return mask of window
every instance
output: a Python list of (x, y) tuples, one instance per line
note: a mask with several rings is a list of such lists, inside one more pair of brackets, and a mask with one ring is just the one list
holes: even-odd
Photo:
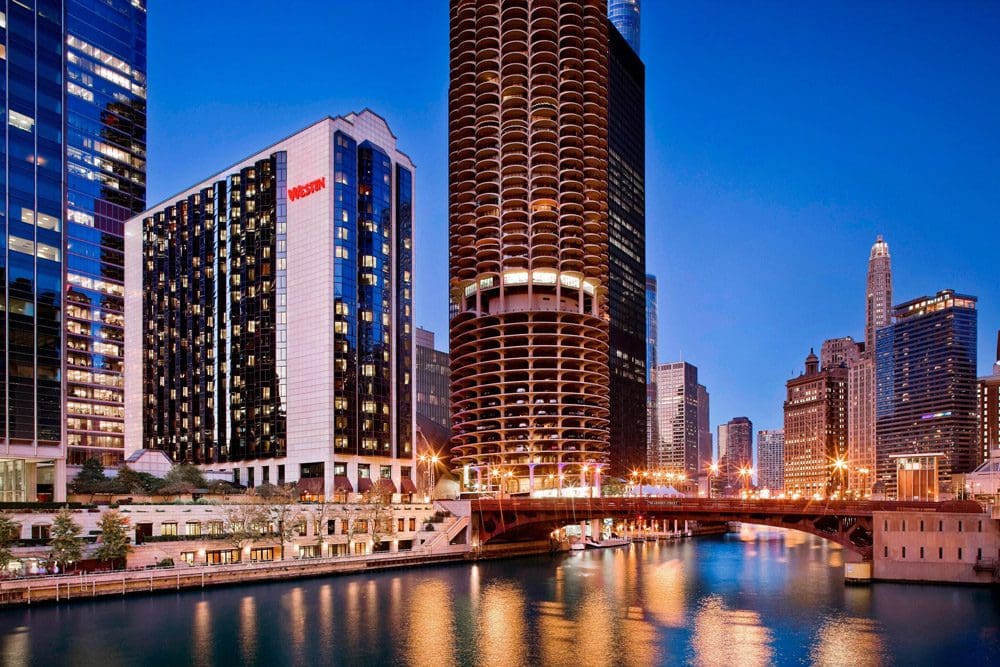
[(187, 522), (185, 528), (185, 534), (188, 536), (200, 536), (202, 527), (200, 522), (195, 522)]
[(187, 552), (181, 552), (180, 557), (180, 561), (186, 563), (190, 565), (194, 565), (196, 554), (197, 552), (189, 551)]
[(939, 532), (943, 532), (943, 520), (939, 520), (938, 530)]
[(321, 556), (321, 549), (320, 545), (304, 545), (299, 547), (299, 558), (317, 558)]
[(10, 125), (16, 128), (28, 132), (33, 132), (34, 119), (31, 117), (17, 112), (13, 110), (8, 110), (8, 121)]
[(335, 526), (336, 520), (332, 519), (327, 521), (326, 535), (335, 535)]
[(240, 551), (235, 549), (227, 550), (215, 550), (206, 552), (206, 565), (217, 565), (237, 563), (240, 562)]
[(906, 530), (906, 519), (902, 520), (902, 525), (901, 529), (904, 533)]
[(960, 520), (958, 522), (958, 532), (963, 532), (963, 522), (964, 521)]
[(884, 532), (889, 532), (888, 519), (884, 520)]
[(412, 517), (409, 520), (409, 529), (412, 533), (416, 531), (416, 518)]
[(920, 532), (924, 532), (924, 520), (920, 520), (919, 527)]
[(178, 536), (178, 527), (176, 522), (165, 522), (161, 524), (161, 536)]
[(368, 532), (368, 521), (365, 519), (359, 519), (355, 521), (355, 534), (363, 534)]
[(939, 559), (943, 559), (943, 547), (939, 547)]
[(224, 525), (222, 521), (209, 521), (208, 524), (208, 534), (212, 536), (220, 536), (224, 534)]
[(400, 532), (404, 532), (405, 530), (405, 519), (403, 518), (398, 518), (397, 521), (397, 531)]
[(50, 539), (50, 525), (44, 524), (37, 524), (32, 526), (31, 533), (31, 540), (46, 540)]
[(982, 550), (981, 548), (977, 548), (977, 560), (982, 560)]
[(391, 479), (392, 468), (391, 465), (380, 465), (380, 478), (385, 479)]
[(906, 548), (904, 545), (901, 549), (901, 556), (904, 560), (906, 557)]
[(924, 559), (924, 547), (920, 547), (920, 559)]
[(960, 546), (958, 549), (958, 560), (962, 560), (963, 558), (963, 550)]
[(887, 558), (889, 557), (889, 550), (888, 546), (885, 546), (884, 549), (884, 557)]
[(978, 532), (982, 532), (982, 520), (979, 520), (978, 523)]
[(265, 562), (274, 560), (274, 551), (273, 547), (264, 547), (262, 548), (255, 548), (250, 550), (250, 562)]
[(370, 464), (358, 464), (358, 479), (370, 479), (371, 477)]

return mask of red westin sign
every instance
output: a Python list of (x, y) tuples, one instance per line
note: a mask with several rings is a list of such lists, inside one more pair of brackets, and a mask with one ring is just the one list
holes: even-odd
[(288, 189), (288, 197), (291, 202), (315, 193), (325, 188), (326, 184), (325, 177), (321, 177), (302, 185), (295, 186)]

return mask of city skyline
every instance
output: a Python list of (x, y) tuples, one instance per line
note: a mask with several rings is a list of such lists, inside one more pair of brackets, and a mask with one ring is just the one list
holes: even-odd
[[(980, 297), (979, 375), (990, 374), (993, 335), (1000, 320), (1000, 296), (990, 268), (991, 229), (987, 174), (996, 173), (996, 138), (985, 112), (1000, 96), (985, 67), (997, 50), (987, 39), (1000, 23), (996, 7), (924, 8), (901, 15), (890, 7), (752, 8), (735, 5), (709, 16), (697, 5), (650, 3), (643, 6), (643, 58), (647, 66), (647, 270), (660, 278), (659, 345), (663, 358), (684, 358), (699, 366), (701, 381), (710, 389), (716, 415), (746, 414), (763, 429), (780, 427), (784, 381), (799, 369), (802, 351), (832, 336), (864, 337), (865, 254), (880, 232), (893, 247), (896, 303), (945, 287)], [(416, 323), (443, 335), (447, 328), (447, 286), (437, 267), (446, 260), (446, 160), (447, 5), (418, 7), (388, 1), (379, 16), (385, 49), (357, 71), (319, 69), (320, 29), (371, 20), (367, 6), (316, 7), (308, 25), (276, 7), (240, 19), (225, 2), (202, 9), (204, 21), (186, 21), (194, 3), (178, 2), (150, 12), (149, 201), (158, 201), (227, 164), (228, 156), (247, 153), (326, 114), (370, 106), (381, 112), (406, 143), (421, 174), (421, 193), (416, 205)], [(180, 74), (236, 50), (245, 54), (247, 72), (231, 81), (194, 81)], [(239, 48), (243, 27), (262, 25), (299, 47), (264, 57)], [(249, 72), (267, 72), (282, 79), (283, 98), (267, 96)], [(964, 228), (963, 242), (942, 244), (933, 233), (940, 224)], [(363, 47), (365, 34), (342, 31), (343, 48)], [(895, 29), (887, 36), (873, 28), (891, 19)], [(839, 58), (843, 42), (855, 47), (851, 59)], [(193, 143), (204, 150), (181, 164)], [(220, 35), (211, 29), (222, 22), (235, 30)], [(700, 293), (696, 307), (686, 297)]]

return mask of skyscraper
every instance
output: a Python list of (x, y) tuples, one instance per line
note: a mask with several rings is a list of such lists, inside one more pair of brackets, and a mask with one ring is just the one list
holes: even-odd
[(875, 480), (876, 457), (875, 380), (875, 337), (877, 330), (891, 324), (892, 281), (891, 272), (891, 260), (888, 245), (879, 234), (871, 249), (868, 265), (866, 300), (865, 342), (860, 351), (860, 357), (848, 361), (848, 486), (850, 492), (863, 497), (869, 495)]
[(997, 334), (996, 362), (993, 367), (993, 375), (979, 378), (977, 391), (979, 423), (977, 448), (979, 462), (989, 461), (991, 451), (1000, 447), (1000, 330)]
[(416, 346), (416, 407), (417, 413), (430, 419), (450, 432), (451, 427), (449, 379), (450, 375), (450, 358), (449, 353), (435, 349), (435, 333), (417, 327), (415, 340)]
[(645, 199), (644, 192), (645, 156), (645, 68), (637, 53), (622, 37), (613, 25), (608, 25), (608, 198), (609, 278), (608, 282), (610, 349), (610, 458), (612, 470), (621, 475), (646, 462), (647, 431), (646, 410), (642, 409), (646, 394), (647, 314), (646, 291), (648, 285), (645, 269)]
[(890, 455), (943, 453), (939, 463), (942, 491), (949, 493), (952, 474), (972, 471), (978, 462), (976, 349), (977, 343), (977, 321), (976, 298), (945, 289), (932, 296), (925, 296), (897, 305), (894, 309), (894, 324), (878, 330), (876, 341), (876, 364), (877, 476), (889, 497), (896, 495), (896, 474)]
[(749, 480), (741, 476), (741, 470), (747, 470), (753, 467), (753, 426), (751, 420), (746, 417), (737, 417), (718, 427), (719, 437), (719, 478), (716, 484), (721, 490), (722, 495), (738, 495), (742, 488), (749, 485)]
[(608, 0), (608, 16), (612, 23), (636, 54), (640, 52), (640, 18), (641, 0)]
[(699, 442), (698, 419), (698, 391), (697, 368), (685, 361), (659, 365), (656, 372), (657, 402), (657, 414), (659, 441), (650, 454), (648, 466), (674, 473), (684, 473), (688, 479), (696, 479), (698, 472), (698, 446)]
[(657, 285), (655, 276), (647, 274), (646, 279), (646, 376), (647, 398), (647, 418), (646, 422), (647, 432), (647, 459), (654, 450), (659, 439), (658, 434), (658, 421), (656, 413), (656, 373), (658, 364), (657, 359), (657, 333), (658, 329), (657, 316)]
[(892, 323), (892, 282), (891, 261), (888, 244), (884, 241), (882, 236), (878, 235), (871, 249), (870, 254), (867, 279), (867, 293), (865, 343), (865, 350), (870, 352), (875, 349), (876, 339), (876, 332)]
[[(558, 2), (550, 0), (510, 3), (497, 0), (452, 0), (449, 106), (449, 202), (453, 447), (453, 463), (470, 485), (513, 492), (560, 487), (564, 475), (587, 475), (586, 484), (599, 484), (595, 466), (607, 466), (609, 441), (608, 246), (608, 29), (604, 1)], [(645, 417), (644, 325), (638, 329), (639, 388), (637, 412)], [(645, 445), (645, 430), (636, 437)], [(643, 289), (638, 287), (640, 314)]]
[(769, 490), (772, 494), (779, 493), (784, 490), (784, 429), (779, 429), (758, 431), (758, 483), (761, 488)]
[(713, 455), (713, 439), (710, 427), (710, 397), (707, 388), (700, 383), (697, 388), (698, 418), (698, 472), (699, 476), (707, 474), (708, 467), (715, 461)]
[(412, 266), (414, 169), (383, 118), (368, 110), (320, 121), (244, 159), (131, 219), (126, 225), (126, 421), (129, 447), (162, 449), (173, 459), (229, 472), (236, 484), (299, 482), (300, 491), (315, 497), (331, 496), (337, 491), (364, 491), (380, 479), (400, 491), (412, 493), (414, 424), (413, 393)]
[(0, 322), (5, 328), (0, 353), (0, 437), (5, 453), (0, 459), (0, 499), (16, 501), (64, 497), (67, 448), (73, 463), (95, 455), (110, 465), (123, 459), (122, 334), (122, 222), (145, 205), (145, 117), (146, 17), (144, 0), (42, 0), (35, 2), (0, 2), (0, 58), (5, 62), (0, 97), (6, 110), (5, 141), (0, 144), (0, 212), (7, 252), (0, 255), (5, 278), (0, 303)]
[(786, 493), (808, 497), (818, 494), (824, 496), (845, 490), (847, 478), (834, 476), (835, 462), (846, 458), (847, 432), (847, 390), (848, 368), (841, 366), (820, 370), (819, 360), (811, 350), (805, 362), (805, 373), (787, 382), (787, 398), (784, 405), (784, 486)]

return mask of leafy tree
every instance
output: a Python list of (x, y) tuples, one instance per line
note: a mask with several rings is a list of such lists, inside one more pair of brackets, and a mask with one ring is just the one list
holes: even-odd
[(123, 464), (118, 470), (117, 475), (113, 481), (113, 493), (126, 493), (147, 494), (156, 493), (163, 487), (165, 482), (161, 479), (149, 473), (136, 471), (127, 465)]
[(95, 458), (89, 458), (84, 463), (80, 472), (77, 474), (72, 483), (72, 488), (76, 491), (82, 493), (91, 493), (98, 487), (108, 481), (104, 471), (104, 468), (99, 459)]
[(602, 483), (601, 492), (602, 496), (620, 496), (624, 495), (626, 491), (626, 487), (620, 479), (610, 478), (605, 478)]
[(0, 514), (0, 569), (5, 570), (12, 559), (11, 547), (18, 541), (20, 527), (8, 514)]
[(68, 564), (80, 561), (83, 555), (83, 546), (79, 537), (83, 528), (73, 520), (72, 512), (65, 506), (57, 514), (54, 519), (51, 534), (49, 558), (60, 566), (61, 570), (65, 571)]
[(106, 562), (123, 561), (131, 549), (128, 536), (129, 518), (121, 515), (117, 510), (109, 510), (102, 515), (100, 522), (101, 535), (100, 542), (94, 555), (98, 560)]
[(190, 485), (191, 489), (202, 489), (207, 487), (207, 483), (200, 469), (193, 465), (186, 463), (182, 463), (175, 466), (168, 472), (164, 478), (165, 485), (182, 484)]

